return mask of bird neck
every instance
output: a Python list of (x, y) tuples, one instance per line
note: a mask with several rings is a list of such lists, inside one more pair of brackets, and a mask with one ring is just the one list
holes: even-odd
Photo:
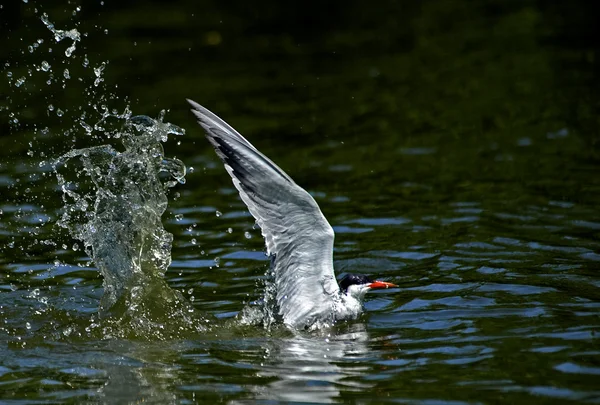
[(351, 294), (341, 292), (340, 296), (340, 300), (339, 304), (336, 309), (337, 314), (336, 318), (341, 319), (356, 318), (362, 312), (363, 308), (362, 299), (361, 299), (364, 295), (357, 297)]

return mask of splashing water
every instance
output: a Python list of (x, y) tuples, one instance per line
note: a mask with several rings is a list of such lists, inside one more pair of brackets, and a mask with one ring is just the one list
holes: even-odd
[[(162, 143), (166, 142), (169, 135), (184, 135), (184, 130), (163, 121), (164, 112), (156, 120), (145, 116), (132, 117), (127, 98), (113, 91), (117, 86), (108, 87), (104, 76), (110, 63), (81, 53), (77, 47), (89, 35), (76, 19), (72, 19), (72, 26), (57, 27), (48, 14), (37, 7), (31, 10), (38, 22), (50, 31), (52, 38), (20, 39), (26, 48), (14, 51), (19, 59), (4, 63), (2, 77), (10, 92), (0, 107), (11, 131), (29, 134), (27, 155), (32, 166), (44, 177), (54, 171), (63, 195), (63, 206), (56, 223), (78, 241), (69, 243), (76, 252), (82, 246), (103, 277), (103, 290), (99, 314), (77, 316), (70, 312), (67, 316), (55, 315), (62, 311), (44, 298), (43, 289), (30, 296), (42, 304), (41, 310), (65, 319), (65, 323), (52, 323), (45, 332), (59, 336), (93, 335), (99, 338), (124, 337), (170, 339), (206, 331), (206, 319), (199, 315), (181, 293), (169, 287), (163, 277), (171, 262), (172, 235), (164, 229), (160, 219), (168, 205), (167, 190), (185, 181), (186, 167), (180, 160), (165, 157)], [(16, 205), (22, 204), (21, 197), (39, 210), (43, 210), (40, 194), (30, 193), (30, 184), (22, 186), (17, 179), (11, 187)], [(30, 242), (11, 241), (7, 248), (25, 250), (59, 245), (54, 237)], [(31, 112), (29, 106), (35, 99), (44, 98), (48, 100), (42, 111)], [(56, 256), (49, 270), (68, 265)], [(46, 139), (51, 132), (61, 133), (62, 137), (54, 137), (55, 143), (49, 144)], [(56, 212), (50, 210), (45, 217), (49, 223)], [(91, 143), (101, 146), (77, 148), (80, 143), (87, 146)], [(71, 103), (72, 98), (85, 100), (77, 105)], [(49, 162), (51, 155), (61, 157)], [(113, 143), (118, 139), (123, 146)], [(42, 225), (36, 224), (36, 233)]]
[[(168, 206), (167, 191), (177, 184), (185, 182), (186, 167), (181, 161), (165, 157), (162, 145), (170, 135), (183, 135), (184, 130), (163, 121), (164, 113), (156, 119), (143, 116), (132, 117), (128, 99), (112, 91), (118, 86), (109, 86), (105, 80), (110, 60), (101, 61), (81, 52), (79, 46), (88, 36), (85, 26), (75, 19), (58, 29), (49, 15), (37, 7), (31, 10), (49, 38), (19, 39), (25, 48), (13, 51), (21, 59), (5, 62), (1, 76), (10, 91), (0, 110), (8, 123), (10, 131), (29, 134), (27, 155), (31, 165), (43, 177), (55, 173), (63, 196), (63, 205), (56, 223), (77, 240), (69, 243), (76, 252), (82, 247), (103, 277), (103, 294), (100, 300), (99, 313), (89, 317), (87, 313), (80, 317), (69, 314), (66, 325), (53, 324), (47, 332), (54, 333), (64, 329), (58, 336), (93, 335), (100, 338), (123, 337), (170, 339), (206, 331), (208, 323), (206, 318), (198, 314), (181, 293), (169, 287), (163, 277), (171, 262), (172, 235), (164, 229), (160, 219)], [(10, 187), (16, 206), (26, 201), (42, 212), (44, 208), (41, 195), (30, 192), (30, 181), (22, 187), (18, 179)], [(52, 238), (13, 240), (6, 244), (6, 249), (35, 250), (40, 246), (60, 246), (56, 239), (64, 236), (56, 233)], [(30, 295), (42, 304), (42, 310), (54, 313), (61, 310), (47, 301), (43, 293)], [(34, 97), (48, 100), (42, 111), (31, 112), (29, 107)], [(59, 266), (70, 266), (57, 256), (49, 268), (50, 274)], [(50, 132), (61, 133), (52, 145), (47, 142)], [(56, 213), (49, 210), (42, 221), (51, 223)], [(76, 105), (70, 102), (71, 97), (85, 101)], [(39, 232), (44, 223), (32, 227), (32, 232)], [(50, 155), (62, 157), (49, 162)], [(86, 147), (91, 143), (101, 146)], [(114, 140), (122, 142), (121, 148)]]
[(55, 41), (59, 42), (66, 38), (70, 38), (73, 42), (72, 45), (68, 47), (65, 51), (65, 56), (70, 58), (76, 48), (76, 44), (80, 41), (81, 37), (77, 29), (65, 30), (56, 29), (53, 23), (49, 21), (49, 16), (45, 13), (42, 14), (41, 20), (46, 26), (54, 35)]
[[(57, 224), (68, 230), (72, 237), (81, 241), (87, 254), (93, 259), (104, 279), (104, 292), (100, 307), (100, 315), (120, 318), (134, 327), (153, 328), (175, 320), (181, 325), (198, 330), (203, 328), (190, 305), (179, 292), (170, 288), (162, 278), (171, 262), (171, 249), (173, 236), (163, 228), (161, 217), (168, 206), (167, 189), (179, 183), (185, 183), (186, 166), (178, 159), (165, 157), (162, 142), (166, 142), (169, 135), (183, 135), (184, 131), (174, 125), (163, 122), (163, 111), (157, 121), (146, 116), (136, 116), (127, 120), (118, 136), (122, 141), (126, 151), (120, 152), (108, 145), (72, 150), (62, 156), (55, 162), (54, 167), (63, 195), (64, 212)], [(81, 163), (81, 168), (74, 173), (72, 169), (63, 174), (60, 170), (69, 168), (73, 164)], [(69, 174), (76, 174), (76, 180), (66, 180)]]

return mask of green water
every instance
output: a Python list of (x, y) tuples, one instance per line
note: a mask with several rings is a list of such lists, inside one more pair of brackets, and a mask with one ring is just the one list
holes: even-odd
[[(596, 7), (581, 1), (557, 5), (542, 1), (310, 2), (293, 6), (282, 3), (210, 2), (115, 2), (57, 5), (33, 1), (4, 3), (0, 9), (0, 295), (0, 404), (50, 403), (404, 403), (409, 404), (600, 403), (600, 175), (600, 137)], [(170, 189), (164, 227), (174, 235), (171, 266), (164, 276), (168, 286), (178, 291), (208, 320), (205, 334), (146, 311), (143, 318), (99, 319), (102, 279), (80, 243), (55, 224), (62, 214), (62, 195), (49, 161), (73, 149), (109, 143), (118, 148), (114, 130), (123, 124), (117, 117), (100, 122), (104, 106), (120, 115), (126, 109), (153, 117), (167, 109), (166, 120), (185, 129), (186, 135), (165, 143), (165, 154), (182, 160), (188, 168), (187, 183)], [(234, 318), (248, 302), (261, 299), (261, 281), (268, 267), (261, 236), (222, 166), (189, 111), (184, 98), (192, 98), (219, 114), (312, 194), (336, 232), (334, 258), (337, 271), (370, 274), (402, 285), (400, 291), (371, 293), (363, 318), (319, 333), (293, 333), (280, 326), (271, 329), (237, 324)], [(57, 41), (40, 19), (44, 11), (57, 29), (82, 32), (71, 57), (65, 55), (73, 40)], [(87, 134), (82, 122), (96, 128)]]

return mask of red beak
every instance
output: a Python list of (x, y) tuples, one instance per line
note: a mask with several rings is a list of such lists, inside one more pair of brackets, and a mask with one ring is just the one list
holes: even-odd
[(392, 283), (381, 281), (374, 281), (373, 283), (369, 284), (369, 288), (374, 289), (381, 289), (394, 288), (399, 287), (399, 286)]

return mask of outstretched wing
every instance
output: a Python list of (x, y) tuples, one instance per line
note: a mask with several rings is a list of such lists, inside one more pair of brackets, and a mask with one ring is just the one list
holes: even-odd
[(324, 320), (332, 316), (339, 288), (335, 279), (333, 267), (333, 248), (334, 232), (311, 195), (293, 181), (285, 172), (259, 151), (234, 129), (213, 113), (191, 100), (187, 100), (193, 107), (192, 111), (205, 131), (208, 139), (215, 148), (242, 199), (260, 227), (265, 240), (268, 254), (272, 257), (276, 288), (276, 296), (280, 314), (286, 324), (297, 328), (306, 326), (317, 320)]

